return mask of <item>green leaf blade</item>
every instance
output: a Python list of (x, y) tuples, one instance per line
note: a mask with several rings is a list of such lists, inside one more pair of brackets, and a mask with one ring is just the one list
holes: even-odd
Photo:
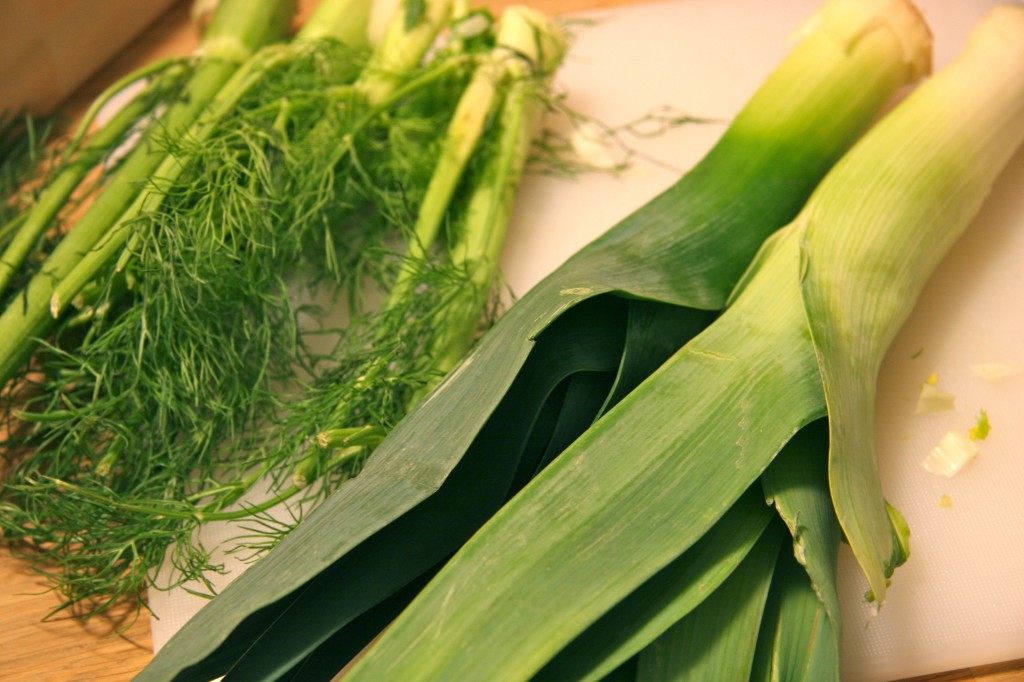
[[(709, 329), (685, 347), (580, 438), (476, 534), (351, 672), (352, 680), (421, 676), (426, 679), (464, 679), (486, 674), (508, 679), (525, 679), (610, 608), (699, 539), (761, 473), (778, 450), (801, 426), (822, 413), (822, 399), (813, 354), (803, 328), (798, 292), (796, 240), (791, 238), (759, 275), (765, 286), (755, 287)], [(695, 400), (685, 388), (702, 386), (701, 398)]]
[(761, 480), (765, 493), (788, 528), (792, 538), (792, 549), (781, 553), (766, 615), (753, 680), (826, 680), (839, 678), (839, 643), (841, 639), (841, 623), (836, 575), (840, 530), (832, 505), (828, 487), (828, 433), (826, 421), (822, 420), (804, 427), (763, 474)]
[(646, 648), (639, 656), (637, 680), (643, 682), (693, 681), (698, 682), (737, 681), (749, 679), (757, 645), (759, 628), (784, 533), (780, 525), (772, 525), (728, 579), (691, 613)]
[(538, 681), (599, 680), (619, 668), (695, 608), (732, 573), (764, 533), (773, 514), (753, 488), (743, 495), (723, 517), (694, 545), (615, 606), (551, 660), (533, 679)]

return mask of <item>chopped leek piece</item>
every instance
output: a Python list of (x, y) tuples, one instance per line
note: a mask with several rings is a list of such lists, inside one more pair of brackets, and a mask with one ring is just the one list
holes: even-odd
[(922, 385), (917, 404), (916, 413), (921, 414), (955, 409), (955, 395), (938, 388), (930, 379)]
[(948, 431), (922, 462), (921, 466), (931, 473), (948, 477), (956, 475), (965, 465), (976, 457), (980, 451), (979, 446), (961, 431)]
[(596, 124), (584, 123), (575, 127), (570, 138), (573, 151), (587, 167), (610, 170), (620, 166), (620, 162), (614, 158), (609, 140), (609, 135)]
[(940, 507), (947, 508), (953, 508), (953, 501), (951, 497), (947, 494), (943, 494), (940, 498), (938, 504)]
[(972, 370), (978, 375), (987, 381), (994, 383), (1001, 381), (1009, 377), (1019, 374), (1022, 370), (1022, 368), (998, 362), (990, 362), (972, 365)]

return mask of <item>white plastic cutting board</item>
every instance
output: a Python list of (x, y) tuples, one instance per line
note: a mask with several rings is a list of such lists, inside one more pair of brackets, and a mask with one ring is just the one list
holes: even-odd
[[(912, 558), (896, 574), (887, 603), (877, 616), (862, 600), (866, 586), (844, 546), (840, 574), (844, 615), (844, 679), (850, 682), (891, 679), (1024, 657), (1024, 378), (1024, 374), (993, 385), (971, 372), (971, 364), (997, 361), (1024, 368), (1024, 307), (1024, 154), (1018, 154), (980, 216), (931, 281), (913, 317), (894, 344), (882, 374), (879, 407), (879, 441), (883, 484), (888, 499), (904, 513), (912, 529)], [(597, 23), (574, 27), (574, 46), (557, 80), (571, 107), (614, 127), (625, 124), (661, 107), (727, 121), (787, 52), (790, 33), (819, 6), (819, 0), (675, 0), (620, 8), (586, 15)], [(521, 295), (569, 255), (670, 184), (706, 152), (725, 128), (722, 124), (687, 125), (650, 138), (625, 137), (622, 142), (639, 153), (631, 170), (617, 177), (597, 173), (572, 180), (530, 177), (521, 188), (503, 266), (511, 290)], [(918, 465), (947, 429), (968, 429), (980, 407), (988, 411), (993, 428), (980, 456), (953, 479), (938, 478)], [(993, 0), (920, 0), (918, 4), (934, 30), (937, 68), (955, 56), (972, 24), (997, 2)], [(152, 624), (157, 648), (203, 603), (183, 592), (152, 594), (152, 607), (162, 617)], [(957, 395), (955, 411), (915, 416), (914, 409), (920, 384), (937, 371), (940, 387)], [(938, 504), (948, 494), (952, 507)]]

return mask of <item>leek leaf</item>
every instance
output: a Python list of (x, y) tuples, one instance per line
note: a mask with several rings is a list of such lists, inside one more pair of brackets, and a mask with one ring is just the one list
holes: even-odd
[[(582, 435), (472, 537), (348, 674), (351, 679), (470, 679), (481, 675), (511, 680), (527, 679), (604, 614), (700, 539), (758, 477), (799, 427), (822, 415), (823, 403), (816, 364), (804, 323), (798, 283), (799, 255), (797, 233), (792, 232), (755, 276), (755, 282), (736, 303)], [(682, 389), (700, 385), (699, 396)]]
[[(296, 656), (288, 657), (280, 655), (282, 651), (289, 651), (288, 647), (281, 647), (273, 638), (280, 636), (277, 630), (271, 629), (255, 644), (250, 653), (257, 654), (268, 647), (272, 656), (248, 655), (240, 658), (223, 678), (222, 682), (258, 682), (262, 680), (292, 679), (298, 682), (330, 681), (337, 672), (337, 661), (351, 659), (394, 619), (436, 572), (437, 565), (352, 620), (325, 639), (319, 634), (324, 630), (315, 627), (311, 628), (300, 621), (298, 630), (288, 629), (284, 631), (291, 638), (313, 637), (308, 646), (289, 648), (300, 653)], [(324, 603), (318, 604), (322, 610)]]
[(825, 682), (829, 680), (839, 680), (839, 644), (836, 631), (830, 624), (824, 605), (812, 587), (807, 574), (792, 553), (784, 550), (780, 553), (762, 623), (750, 680), (761, 682)]
[(823, 420), (806, 426), (787, 446), (761, 478), (766, 495), (786, 523), (793, 538), (793, 550), (781, 553), (762, 630), (753, 680), (826, 680), (839, 678), (839, 642), (842, 638), (836, 577), (839, 529), (827, 487), (827, 425)]
[(758, 628), (768, 595), (784, 532), (779, 524), (773, 524), (728, 579), (690, 614), (658, 638), (640, 654), (637, 669), (637, 682), (687, 681), (702, 682), (737, 681), (749, 679), (758, 638)]
[[(220, 649), (217, 657), (208, 662), (210, 675), (221, 673), (225, 661), (245, 660), (242, 679), (250, 680), (296, 664), (322, 643), (447, 557), (508, 498), (513, 475), (524, 456), (522, 444), (535, 426), (535, 417), (519, 409), (520, 404), (538, 404), (564, 380), (580, 373), (613, 372), (618, 363), (622, 344), (621, 320), (625, 315), (625, 300), (612, 298), (581, 307), (542, 334), (537, 343), (540, 352), (529, 359), (527, 371), (509, 392), (513, 399), (502, 403), (480, 433), (479, 438), (440, 490), (316, 576), (299, 595), (261, 614), (268, 622), (257, 630), (239, 632)], [(579, 427), (582, 432), (592, 421), (592, 415)], [(583, 314), (594, 322), (580, 325)], [(259, 570), (265, 559), (245, 572)], [(356, 478), (347, 485), (356, 485), (363, 478)], [(325, 603), (335, 604), (330, 610), (323, 607)], [(252, 637), (256, 645), (245, 644)]]
[(622, 360), (602, 413), (615, 404), (655, 370), (686, 342), (695, 336), (717, 316), (714, 312), (661, 304), (651, 301), (631, 300), (628, 313), (628, 320)]
[(660, 571), (601, 618), (551, 660), (533, 679), (538, 680), (599, 680), (620, 667), (698, 605), (732, 573), (762, 535), (772, 517), (770, 509), (753, 488), (744, 494), (700, 541)]

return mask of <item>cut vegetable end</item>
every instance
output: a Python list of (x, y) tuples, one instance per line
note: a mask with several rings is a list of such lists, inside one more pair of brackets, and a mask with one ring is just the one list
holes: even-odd
[(218, 57), (243, 60), (262, 45), (286, 38), (297, 5), (296, 0), (282, 0), (254, 3), (249, 0), (220, 0), (212, 16), (199, 49), (204, 53)]
[[(779, 70), (769, 78), (792, 88), (811, 87), (812, 74), (845, 65), (855, 71), (854, 85), (846, 85), (840, 82), (826, 84), (828, 106), (838, 108), (862, 106), (852, 95), (855, 91), (858, 97), (866, 95), (872, 90), (879, 90), (889, 96), (902, 85), (914, 83), (930, 71), (932, 37), (921, 17), (903, 0), (881, 0), (877, 2), (860, 2), (848, 0), (831, 0), (824, 4), (799, 33), (799, 41)], [(753, 126), (754, 130), (772, 125), (773, 118), (798, 120), (816, 113), (792, 108), (792, 99), (770, 96), (753, 109), (757, 115), (741, 113), (737, 120), (741, 127)]]
[(798, 39), (818, 30), (830, 36), (841, 50), (848, 51), (853, 49), (872, 32), (881, 31), (889, 34), (900, 44), (904, 64), (910, 69), (910, 79), (916, 80), (930, 74), (932, 66), (932, 35), (919, 10), (909, 0), (830, 0), (795, 33)]
[(533, 68), (543, 74), (550, 74), (561, 64), (568, 44), (567, 36), (558, 21), (542, 12), (525, 6), (511, 6), (502, 14), (496, 41), (498, 46), (505, 48), (529, 61)]
[(382, 102), (401, 82), (404, 76), (418, 64), (434, 42), (439, 32), (451, 16), (452, 0), (405, 0), (390, 22), (379, 47), (375, 50), (365, 71), (356, 84), (357, 89), (364, 93), (368, 101), (374, 104)]
[(329, 37), (351, 46), (366, 46), (369, 42), (368, 30), (371, 13), (375, 3), (364, 0), (322, 0), (295, 37), (299, 40), (314, 40)]
[(930, 380), (922, 384), (915, 410), (917, 414), (922, 414), (943, 411), (955, 410), (955, 396), (939, 388)]
[(954, 477), (967, 464), (979, 454), (980, 449), (976, 442), (966, 435), (958, 431), (948, 431), (921, 463), (922, 467), (931, 473), (948, 477)]

